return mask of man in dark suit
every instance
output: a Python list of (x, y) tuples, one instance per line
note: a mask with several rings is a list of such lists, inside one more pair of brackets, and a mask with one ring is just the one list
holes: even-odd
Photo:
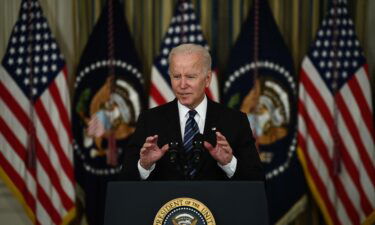
[[(164, 105), (146, 111), (139, 116), (136, 130), (125, 151), (124, 175), (127, 179), (156, 180), (230, 180), (264, 180), (264, 175), (255, 145), (250, 126), (245, 114), (209, 100), (205, 94), (205, 89), (209, 86), (211, 79), (211, 57), (204, 47), (192, 44), (184, 44), (173, 48), (169, 56), (169, 70), (172, 86), (176, 99)], [(203, 134), (204, 141), (201, 147), (197, 146), (199, 133)], [(170, 145), (171, 141), (180, 145), (176, 148)]]

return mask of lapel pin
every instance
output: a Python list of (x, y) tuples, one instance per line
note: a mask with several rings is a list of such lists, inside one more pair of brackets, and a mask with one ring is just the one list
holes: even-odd
[(216, 131), (216, 127), (212, 127), (211, 129), (212, 131)]

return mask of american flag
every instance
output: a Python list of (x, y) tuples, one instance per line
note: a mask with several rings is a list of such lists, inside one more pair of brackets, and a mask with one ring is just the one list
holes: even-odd
[(346, 1), (335, 1), (324, 19), (311, 49), (303, 61), (300, 75), (298, 126), (299, 155), (311, 190), (323, 214), (327, 224), (358, 224), (366, 222), (371, 223), (375, 222), (375, 161), (373, 115), (370, 83), (367, 66), (363, 53), (356, 36), (354, 27), (347, 10)]
[(19, 17), (13, 29), (0, 70), (0, 174), (22, 204), (34, 224), (59, 224), (66, 223), (74, 216), (75, 208), (75, 185), (72, 161), (72, 142), (70, 118), (70, 102), (68, 92), (66, 66), (57, 44), (48, 26), (47, 20), (43, 15), (41, 7), (37, 0), (24, 0), (21, 4)]
[[(168, 72), (168, 55), (172, 48), (184, 43), (192, 43), (204, 46), (209, 49), (208, 45), (203, 36), (202, 30), (194, 10), (193, 4), (189, 1), (184, 1), (180, 0), (176, 6), (170, 25), (161, 46), (160, 54), (156, 58), (152, 68), (151, 81), (149, 105), (150, 108), (161, 105), (174, 99), (175, 97), (171, 88), (170, 79)], [(215, 70), (213, 70), (211, 84), (206, 90), (206, 95), (215, 101), (219, 101), (219, 94), (217, 76)]]

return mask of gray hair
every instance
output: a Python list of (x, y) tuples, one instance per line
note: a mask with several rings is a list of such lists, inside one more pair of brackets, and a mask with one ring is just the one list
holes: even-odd
[(186, 44), (182, 44), (172, 49), (169, 55), (168, 60), (169, 65), (171, 64), (171, 60), (174, 55), (183, 54), (194, 54), (194, 53), (198, 54), (202, 57), (202, 61), (203, 69), (204, 67), (206, 73), (211, 70), (212, 61), (211, 56), (208, 50), (204, 47), (200, 45), (188, 43)]

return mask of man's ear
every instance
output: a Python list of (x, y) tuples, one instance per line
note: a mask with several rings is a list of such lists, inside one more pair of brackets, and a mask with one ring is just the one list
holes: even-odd
[(205, 87), (207, 88), (211, 85), (210, 84), (212, 77), (212, 72), (210, 69), (207, 73), (205, 80), (206, 78), (206, 83)]

